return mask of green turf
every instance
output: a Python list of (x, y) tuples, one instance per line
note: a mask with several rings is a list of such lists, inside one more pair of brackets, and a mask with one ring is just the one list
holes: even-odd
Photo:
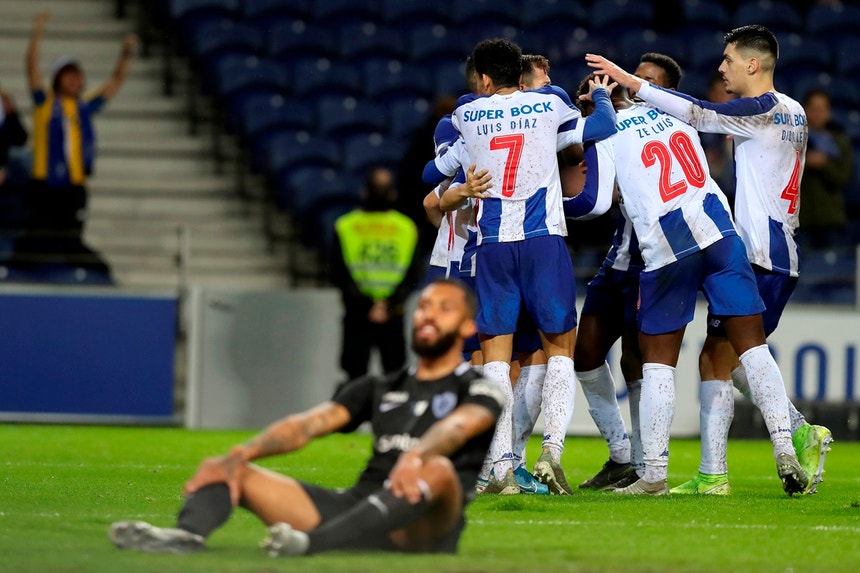
[[(203, 457), (223, 453), (231, 444), (248, 439), (251, 433), (64, 426), (0, 425), (0, 572), (272, 572), (276, 571), (353, 572), (528, 572), (601, 571), (824, 572), (857, 571), (860, 554), (860, 444), (837, 441), (827, 463), (826, 479), (817, 495), (789, 498), (782, 493), (775, 471), (769, 442), (732, 441), (729, 450), (733, 495), (726, 498), (672, 496), (664, 498), (631, 498), (596, 492), (578, 493), (572, 497), (482, 496), (468, 509), (469, 522), (458, 556), (428, 556), (333, 554), (301, 559), (270, 559), (256, 546), (265, 533), (264, 527), (245, 511), (237, 511), (229, 524), (210, 538), (208, 552), (184, 556), (142, 554), (115, 550), (105, 536), (110, 522), (122, 519), (141, 519), (170, 526), (181, 503), (181, 485)], [(297, 477), (329, 486), (348, 486), (366, 457), (370, 443), (366, 435), (329, 437), (298, 453), (268, 461), (265, 465)], [(598, 439), (569, 439), (563, 461), (570, 483), (578, 483), (598, 470), (607, 453)], [(695, 475), (698, 458), (698, 441), (673, 440), (669, 485), (675, 485)], [(538, 442), (529, 444), (533, 460)]]

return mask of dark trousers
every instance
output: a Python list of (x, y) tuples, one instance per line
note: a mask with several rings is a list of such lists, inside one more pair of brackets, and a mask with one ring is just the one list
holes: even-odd
[(343, 319), (343, 333), (341, 359), (341, 367), (347, 374), (350, 380), (366, 374), (368, 370), (371, 350), (375, 347), (380, 352), (383, 369), (386, 373), (397, 370), (405, 364), (406, 354), (403, 315), (395, 315), (387, 323), (377, 324), (369, 321), (366, 313), (347, 313)]

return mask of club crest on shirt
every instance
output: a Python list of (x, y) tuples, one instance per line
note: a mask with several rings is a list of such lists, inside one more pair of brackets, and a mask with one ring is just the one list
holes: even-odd
[(457, 395), (453, 392), (447, 391), (433, 397), (432, 404), (432, 413), (437, 418), (441, 418), (445, 416), (453, 410), (457, 403)]

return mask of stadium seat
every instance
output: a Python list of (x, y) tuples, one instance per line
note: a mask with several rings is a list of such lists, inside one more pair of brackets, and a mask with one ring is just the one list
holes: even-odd
[(388, 128), (388, 118), (384, 107), (350, 97), (330, 96), (324, 96), (319, 99), (317, 110), (317, 128), (322, 134), (335, 137), (345, 136), (357, 133), (374, 131), (386, 132)]
[(215, 64), (215, 73), (214, 90), (215, 94), (220, 100), (225, 102), (231, 98), (247, 91), (267, 89), (286, 93), (290, 88), (289, 79), (283, 67), (274, 61), (245, 55), (227, 55), (217, 60)]
[(240, 17), (240, 4), (239, 0), (171, 0), (169, 7), (169, 16), (172, 21), (182, 27), (184, 23), (194, 19), (217, 16), (236, 17)]
[(309, 17), (310, 13), (311, 0), (242, 0), (242, 15), (243, 19), (249, 22), (257, 24), (263, 24), (270, 19), (288, 17), (300, 19), (305, 19)]
[(362, 68), (365, 88), (364, 95), (377, 103), (388, 103), (405, 98), (416, 99), (428, 97), (433, 91), (432, 78), (425, 69), (395, 60), (385, 59), (374, 59), (365, 62)]
[(451, 26), (451, 32), (458, 40), (457, 44), (463, 47), (464, 51), (459, 58), (465, 58), (472, 50), (477, 43), (488, 38), (503, 38), (515, 42), (520, 43), (518, 27), (505, 21), (493, 20), (488, 21), (482, 20), (477, 21), (468, 21), (458, 26)]
[(791, 4), (775, 0), (749, 0), (738, 5), (733, 16), (733, 27), (737, 27), (752, 24), (760, 24), (765, 26), (775, 34), (795, 32), (799, 33), (803, 31), (803, 20), (800, 14)]
[(460, 96), (467, 93), (465, 74), (465, 60), (450, 60), (435, 66), (432, 72), (434, 94), (436, 97), (447, 96)]
[(410, 138), (415, 131), (427, 122), (430, 116), (430, 104), (428, 100), (424, 99), (409, 99), (393, 102), (390, 107), (390, 132), (392, 136), (403, 138)]
[(343, 141), (343, 166), (346, 172), (360, 177), (364, 175), (369, 168), (376, 166), (386, 167), (394, 171), (401, 160), (409, 143), (390, 136), (386, 137), (379, 133), (353, 135)]
[(299, 19), (289, 18), (273, 20), (267, 26), (267, 46), (269, 55), (284, 62), (289, 63), (301, 58), (335, 58), (338, 53), (338, 44), (336, 36), (329, 28)]
[(654, 6), (649, 2), (641, 2), (634, 0), (605, 0), (592, 3), (589, 14), (590, 27), (595, 30), (602, 30), (616, 34), (632, 29), (651, 28), (654, 17)]
[(390, 26), (400, 27), (405, 26), (448, 23), (449, 18), (449, 6), (443, 2), (435, 2), (424, 0), (381, 0), (380, 13), (381, 21)]
[(813, 36), (824, 41), (830, 41), (835, 37), (840, 37), (857, 34), (860, 29), (860, 7), (846, 3), (826, 2), (828, 3), (813, 3), (806, 15), (806, 31)]
[(335, 142), (328, 138), (312, 135), (305, 131), (285, 130), (275, 134), (267, 140), (265, 167), (266, 173), (275, 178), (286, 172), (302, 167), (310, 167), (333, 168), (339, 166), (341, 161), (341, 149)]
[(860, 37), (856, 35), (848, 37), (842, 37), (836, 40), (834, 49), (836, 72), (837, 73), (846, 77), (856, 77), (860, 72)]
[(435, 63), (448, 60), (462, 60), (472, 51), (473, 45), (469, 40), (464, 41), (444, 25), (430, 25), (417, 27), (411, 30), (409, 40), (409, 59), (417, 64)]
[(360, 196), (357, 195), (353, 197), (345, 196), (336, 202), (319, 204), (312, 212), (310, 218), (312, 224), (303, 228), (302, 233), (303, 242), (308, 246), (317, 249), (322, 260), (329, 261), (333, 253), (334, 241), (337, 240), (335, 230), (335, 223), (338, 218), (358, 207), (360, 203)]
[(386, 57), (394, 59), (405, 59), (407, 52), (407, 43), (405, 38), (398, 30), (382, 27), (371, 21), (357, 21), (347, 23), (341, 26), (338, 31), (339, 43), (339, 53), (341, 58), (352, 61), (382, 57)]
[(450, 18), (453, 25), (458, 26), (469, 23), (476, 23), (499, 22), (514, 26), (519, 25), (521, 6), (518, 0), (509, 0), (502, 2), (495, 0), (470, 0), (466, 2), (462, 1), (453, 2), (450, 7)]
[(303, 58), (294, 62), (291, 70), (293, 91), (296, 95), (306, 98), (319, 96), (324, 94), (345, 96), (359, 96), (363, 91), (363, 85), (360, 70), (350, 64), (326, 58)]
[(693, 29), (696, 33), (706, 30), (712, 30), (716, 31), (720, 30), (727, 31), (731, 26), (731, 20), (729, 12), (723, 3), (717, 0), (683, 0), (681, 3), (681, 11), (683, 22), (683, 29)]
[(718, 33), (708, 34), (694, 39), (688, 44), (687, 55), (688, 67), (693, 71), (708, 74), (715, 72), (719, 67), (722, 61), (722, 56), (725, 45), (723, 38), (724, 34)]
[(685, 42), (681, 38), (665, 32), (659, 34), (652, 29), (632, 30), (622, 35), (618, 41), (621, 53), (625, 55), (620, 63), (632, 70), (638, 64), (640, 56), (647, 52), (655, 52), (667, 55), (674, 58), (683, 68), (687, 67)]
[(379, 12), (378, 4), (377, 0), (364, 0), (360, 1), (352, 0), (315, 0), (310, 4), (312, 5), (311, 14), (314, 21), (326, 25), (337, 25), (344, 22), (362, 20), (376, 20)]
[(579, 26), (584, 26), (588, 24), (588, 11), (583, 2), (573, 1), (545, 0), (530, 0), (524, 2), (521, 11), (521, 22), (524, 27), (534, 29), (539, 32), (543, 26), (562, 23), (570, 29)]
[(262, 90), (250, 94), (233, 102), (232, 113), (238, 128), (239, 135), (247, 142), (263, 137), (270, 132), (287, 128), (306, 131), (314, 128), (315, 112), (311, 104), (298, 100), (284, 97), (282, 93), (270, 90)]
[(819, 73), (810, 73), (797, 78), (789, 94), (800, 102), (811, 89), (821, 89), (828, 93), (832, 108), (839, 110), (847, 110), (860, 108), (860, 89), (852, 79), (837, 76), (824, 72)]
[(355, 204), (360, 197), (361, 188), (354, 186), (355, 180), (344, 177), (338, 170), (330, 168), (312, 166), (298, 168), (286, 173), (279, 179), (276, 192), (277, 204), (280, 208), (290, 212), (299, 223), (305, 218), (311, 215), (311, 210), (316, 206), (322, 203), (330, 204), (341, 201), (349, 202)]
[(188, 35), (186, 50), (191, 58), (193, 66), (199, 69), (205, 68), (209, 62), (225, 54), (254, 56), (258, 55), (263, 51), (264, 41), (262, 34), (258, 29), (235, 21), (229, 18), (218, 18), (204, 20), (198, 23)]
[(829, 46), (824, 42), (812, 39), (805, 39), (801, 34), (790, 34), (780, 39), (779, 52), (779, 57), (777, 65), (777, 74), (798, 77), (812, 73), (818, 73), (831, 71), (834, 65)]

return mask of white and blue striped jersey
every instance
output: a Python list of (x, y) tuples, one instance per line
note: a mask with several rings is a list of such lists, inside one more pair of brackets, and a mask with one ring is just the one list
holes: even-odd
[(616, 230), (613, 236), (610, 247), (602, 266), (624, 272), (633, 270), (639, 272), (645, 266), (639, 246), (639, 241), (623, 202), (619, 206), (622, 214), (618, 219)]
[[(452, 217), (445, 213), (440, 222), (433, 248), (431, 252), (429, 265), (449, 269), (449, 250), (453, 240), (453, 230), (451, 226)], [(447, 114), (440, 119), (434, 131), (434, 153), (438, 155), (445, 152), (449, 146), (457, 140), (459, 136), (451, 121), (451, 115)], [(438, 185), (434, 190), (438, 197), (443, 193)]]
[(603, 162), (601, 168), (614, 169), (622, 201), (638, 238), (646, 270), (657, 269), (700, 251), (724, 237), (738, 234), (732, 221), (727, 199), (710, 176), (705, 155), (695, 129), (688, 125), (660, 111), (644, 105), (636, 104), (617, 112), (617, 134), (608, 140), (612, 148), (615, 163)]
[(453, 123), (462, 138), (425, 169), (425, 181), (433, 183), (438, 176), (449, 176), (461, 167), (476, 164), (479, 169), (489, 169), (493, 183), (489, 197), (482, 199), (478, 215), (478, 243), (518, 241), (537, 236), (567, 234), (556, 154), (559, 150), (589, 138), (602, 139), (614, 132), (614, 115), (605, 90), (597, 90), (595, 97), (598, 110), (586, 121), (572, 104), (566, 92), (555, 86), (547, 86), (541, 89), (504, 95), (482, 96), (467, 95), (460, 98), (453, 116)]
[(735, 218), (739, 234), (743, 238), (751, 263), (775, 272), (792, 276), (798, 276), (798, 249), (794, 236), (799, 223), (800, 185), (805, 162), (808, 129), (804, 110), (800, 104), (784, 94), (772, 92), (753, 98), (742, 98), (719, 104), (705, 102), (643, 82), (637, 96), (703, 132), (728, 134), (733, 136), (736, 175)]

